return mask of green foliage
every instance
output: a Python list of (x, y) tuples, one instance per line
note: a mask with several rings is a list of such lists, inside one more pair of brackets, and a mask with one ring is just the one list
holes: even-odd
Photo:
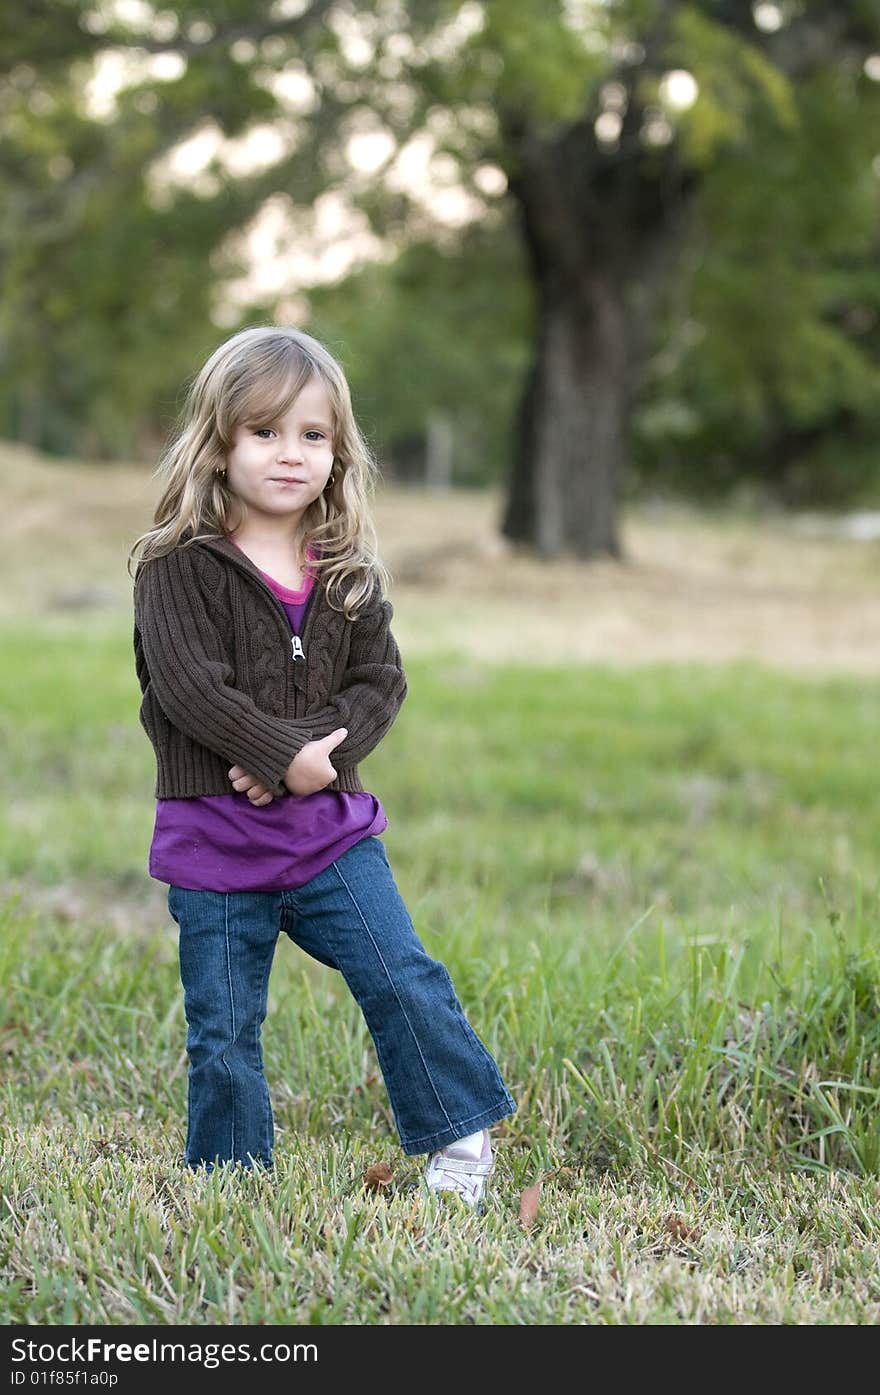
[[(14, 147), (0, 173), (8, 198), (0, 230), (3, 270), (0, 346), (6, 365), (0, 396), (0, 427), (7, 436), (36, 440), (55, 453), (134, 454), (155, 417), (165, 425), (174, 414), (180, 385), (206, 344), (213, 288), (205, 267), (206, 252), (244, 217), (249, 185), (226, 183), (210, 204), (183, 190), (170, 208), (157, 207), (145, 182), (145, 171), (162, 152), (169, 133), (138, 105), (150, 85), (129, 92), (118, 120), (111, 126), (85, 117), (81, 101), (81, 74), (71, 71), (60, 85), (48, 91), (32, 70), (25, 70), (6, 93)], [(44, 102), (52, 104), (48, 116), (41, 113)]]
[(796, 96), (784, 74), (762, 53), (754, 42), (722, 24), (695, 4), (684, 4), (673, 13), (668, 57), (690, 70), (700, 86), (697, 101), (680, 119), (680, 138), (683, 158), (699, 168), (710, 167), (728, 146), (741, 147), (751, 145), (753, 119), (759, 110), (773, 121), (783, 139), (798, 130), (799, 118)]
[(880, 183), (871, 167), (875, 152), (871, 131), (880, 117), (880, 98), (875, 85), (827, 70), (800, 84), (798, 91), (799, 126), (781, 142), (776, 138), (777, 120), (769, 111), (753, 113), (747, 140), (716, 159), (703, 187), (698, 255), (661, 330), (669, 344), (648, 376), (636, 425), (636, 457), (642, 476), (675, 482), (689, 489), (714, 491), (750, 478), (792, 501), (840, 502), (848, 497), (877, 495), (880, 425), (880, 279), (876, 254)]
[[(636, 146), (640, 161), (661, 180), (686, 171), (699, 190), (643, 380), (635, 384), (633, 488), (647, 480), (713, 492), (749, 478), (790, 499), (836, 501), (878, 492), (880, 281), (877, 270), (878, 180), (874, 164), (880, 93), (860, 65), (877, 29), (876, 7), (866, 0), (838, 17), (846, 41), (815, 47), (795, 79), (783, 69), (790, 38), (827, 18), (827, 5), (804, 3), (775, 37), (759, 33), (748, 5), (719, 6), (706, 0), (622, 0), (612, 5), (490, 0), (479, 8), (414, 0), (401, 10), (354, 2), (339, 14), (282, 16), (269, 0), (239, 0), (107, 13), (62, 0), (24, 9), (0, 48), (0, 433), (61, 454), (152, 459), (175, 414), (182, 386), (204, 356), (229, 329), (285, 313), (285, 298), (229, 307), (227, 284), (241, 273), (241, 237), (268, 197), (282, 197), (307, 231), (321, 193), (343, 187), (397, 264), (377, 264), (314, 292), (298, 284), (292, 256), (290, 291), (307, 294), (312, 328), (342, 346), (378, 445), (419, 441), (430, 413), (442, 410), (454, 423), (459, 480), (498, 479), (509, 465), (525, 368), (534, 353), (533, 273), (517, 243), (521, 232), (488, 195), (483, 225), (467, 233), (438, 228), (415, 196), (350, 171), (343, 150), (349, 134), (379, 126), (402, 145), (427, 131), (470, 192), (479, 192), (478, 170), (494, 164), (515, 178), (522, 145), (581, 129), (583, 159), (572, 158), (572, 180), (587, 176), (599, 151), (591, 133), (606, 82), (628, 83), (632, 108), (663, 110), (662, 77), (673, 66), (692, 71), (700, 90), (692, 109), (666, 113), (674, 136), (672, 148)], [(157, 188), (157, 170), (179, 144), (209, 127), (234, 138), (263, 123), (280, 125), (286, 146), (275, 166), (234, 175), (218, 161), (188, 187)], [(108, 116), (90, 113), (85, 95), (100, 57), (111, 50), (143, 64)], [(314, 82), (314, 107), (290, 112), (272, 91), (277, 76), (303, 72)], [(145, 65), (162, 51), (180, 55), (184, 71), (169, 81)], [(376, 48), (370, 62), (346, 49), (352, 19)]]
[(577, 29), (564, 22), (564, 6), (544, 0), (520, 0), (514, 7), (502, 0), (487, 0), (484, 9), (485, 21), (477, 42), (482, 64), (490, 54), (497, 65), (495, 100), (500, 107), (518, 111), (526, 121), (538, 126), (577, 119), (589, 103), (592, 86), (606, 68), (605, 48), (610, 38), (610, 19), (596, 13), (589, 45)]

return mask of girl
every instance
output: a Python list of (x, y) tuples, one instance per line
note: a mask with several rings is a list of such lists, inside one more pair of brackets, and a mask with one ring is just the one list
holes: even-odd
[(259, 327), (236, 333), (213, 353), (190, 388), (181, 429), (159, 464), (165, 481), (152, 528), (135, 542), (134, 649), (142, 696), (140, 719), (155, 749), (157, 806), (149, 873), (169, 885), (168, 908), (177, 925), (189, 1056), (187, 1165), (209, 1169), (221, 1162), (272, 1167), (273, 1120), (260, 1043), (273, 952), (281, 929), (312, 957), (344, 974), (374, 1041), (403, 1150), (428, 1155), (426, 1184), (479, 1205), (494, 1164), (488, 1128), (516, 1108), (495, 1063), (464, 1015), (446, 968), (426, 954), (399, 895), (380, 839), (388, 823), (378, 798), (363, 788), (357, 768), (390, 728), (407, 691), (367, 504), (376, 466), (353, 417), (349, 387), (338, 363), (317, 340), (293, 328)]

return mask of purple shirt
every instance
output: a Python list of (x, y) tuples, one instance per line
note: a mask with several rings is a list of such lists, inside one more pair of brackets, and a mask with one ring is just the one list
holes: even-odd
[[(261, 807), (252, 805), (245, 794), (230, 789), (230, 795), (158, 800), (149, 861), (149, 874), (157, 880), (189, 889), (221, 892), (290, 890), (303, 885), (364, 837), (384, 832), (388, 823), (379, 800), (371, 793), (322, 790), (306, 796), (284, 795)], [(302, 590), (292, 591), (262, 572), (264, 580), (285, 607), (293, 635), (299, 634), (315, 576), (307, 573)]]

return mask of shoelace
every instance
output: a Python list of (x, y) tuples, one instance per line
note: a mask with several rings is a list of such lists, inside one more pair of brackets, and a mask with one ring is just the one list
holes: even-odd
[(457, 1193), (471, 1206), (482, 1209), (485, 1180), (492, 1172), (494, 1167), (494, 1158), (476, 1160), (455, 1158), (439, 1153), (434, 1156), (429, 1167), (427, 1180), (430, 1189), (434, 1191), (452, 1191)]

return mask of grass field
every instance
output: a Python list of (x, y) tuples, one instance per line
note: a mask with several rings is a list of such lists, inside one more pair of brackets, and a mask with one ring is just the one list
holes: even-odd
[[(33, 485), (40, 553), (22, 543), (0, 624), (0, 717), (4, 747), (0, 808), (0, 1054), (3, 1072), (0, 1322), (309, 1324), (876, 1323), (880, 1318), (880, 961), (877, 950), (879, 817), (874, 760), (879, 698), (868, 666), (812, 657), (789, 673), (760, 652), (728, 664), (648, 651), (566, 666), (563, 653), (480, 643), (471, 605), (467, 645), (452, 647), (453, 626), (427, 626), (444, 595), (464, 607), (462, 578), (415, 565), (395, 592), (400, 635), (419, 634), (408, 661), (410, 696), (394, 729), (364, 769), (390, 815), (385, 843), (402, 892), (428, 948), (448, 965), (471, 1020), (498, 1060), (520, 1109), (495, 1129), (499, 1167), (482, 1217), (421, 1193), (419, 1162), (400, 1153), (367, 1030), (339, 978), (286, 943), (276, 959), (263, 1044), (279, 1132), (275, 1176), (189, 1176), (181, 1167), (186, 1088), (183, 1017), (171, 920), (144, 868), (152, 823), (152, 755), (138, 724), (128, 614), (110, 566), (141, 499), (107, 522), (104, 547), (82, 543), (94, 572), (80, 571)], [(693, 520), (694, 585), (736, 530)], [(47, 574), (110, 590), (89, 609), (49, 603)], [(867, 609), (871, 566), (851, 560), (836, 573), (842, 611), (848, 586)], [(387, 1161), (394, 1178), (380, 1193), (364, 1188), (365, 1167)], [(794, 594), (826, 564), (812, 555), (790, 578)], [(770, 574), (773, 531), (749, 543)], [(635, 536), (662, 542), (662, 524), (634, 521)], [(537, 1213), (521, 1216), (521, 1193), (537, 1186)], [(489, 607), (492, 634), (501, 635), (499, 598)], [(388, 505), (417, 517), (412, 497)]]

